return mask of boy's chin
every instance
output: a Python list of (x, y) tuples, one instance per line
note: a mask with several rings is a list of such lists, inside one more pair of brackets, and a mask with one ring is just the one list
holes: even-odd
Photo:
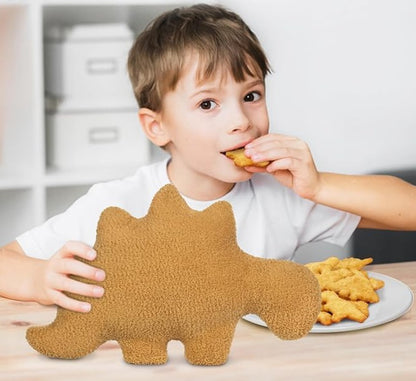
[(247, 171), (243, 168), (236, 167), (234, 173), (233, 173), (228, 176), (227, 175), (228, 179), (227, 182), (232, 183), (244, 182), (245, 181), (250, 180), (250, 179), (253, 175), (253, 173)]

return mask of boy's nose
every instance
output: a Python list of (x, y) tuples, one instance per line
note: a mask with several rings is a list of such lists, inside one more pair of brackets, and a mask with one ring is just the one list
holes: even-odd
[(250, 122), (244, 112), (240, 109), (241, 110), (235, 110), (232, 115), (229, 131), (230, 133), (241, 132), (246, 131), (250, 126)]

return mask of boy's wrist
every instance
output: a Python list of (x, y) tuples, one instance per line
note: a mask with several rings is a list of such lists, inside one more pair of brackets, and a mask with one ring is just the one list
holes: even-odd
[(37, 302), (43, 304), (42, 301), (41, 290), (43, 281), (42, 278), (43, 267), (47, 261), (39, 259), (30, 258), (28, 264), (28, 269), (29, 269), (27, 278), (27, 282), (25, 282), (25, 288), (23, 291), (27, 297), (27, 301)]
[(33, 302), (40, 302), (39, 294), (40, 280), (40, 274), (42, 266), (45, 261), (43, 260), (30, 257), (24, 255), (21, 259), (21, 265), (24, 270), (22, 271), (21, 276), (21, 283), (18, 292), (17, 299), (19, 300)]
[(4, 297), (22, 301), (33, 301), (35, 294), (35, 284), (34, 280), (35, 266), (37, 266), (36, 260), (16, 251), (6, 248), (1, 248), (0, 253), (0, 294)]
[(316, 181), (315, 191), (314, 191), (310, 200), (311, 201), (318, 204), (326, 204), (327, 202), (325, 194), (327, 193), (327, 189), (328, 185), (327, 179), (331, 174), (323, 172), (318, 172), (317, 183)]

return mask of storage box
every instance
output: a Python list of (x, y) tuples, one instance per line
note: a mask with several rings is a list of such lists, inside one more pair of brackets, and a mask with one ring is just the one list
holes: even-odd
[(149, 160), (150, 150), (149, 143), (140, 126), (136, 112), (102, 112), (98, 113), (58, 113), (46, 115), (47, 145), (47, 159), (48, 165), (61, 169), (73, 169), (110, 166), (114, 167), (122, 165), (140, 165), (145, 163)]
[(71, 27), (53, 27), (48, 29), (45, 36), (44, 50), (45, 54), (45, 89), (48, 96), (57, 97), (74, 104), (71, 108), (82, 108), (91, 103), (90, 108), (101, 104), (105, 107), (109, 105), (119, 105), (130, 106), (135, 105), (134, 95), (128, 78), (127, 67), (127, 59), (129, 50), (133, 42), (133, 34), (126, 24), (93, 24), (89, 25), (78, 25)]

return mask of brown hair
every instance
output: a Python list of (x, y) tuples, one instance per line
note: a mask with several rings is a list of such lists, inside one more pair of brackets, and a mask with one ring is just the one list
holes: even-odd
[(151, 22), (137, 38), (130, 51), (128, 61), (128, 69), (135, 96), (140, 107), (145, 107), (155, 111), (161, 111), (163, 93), (174, 90), (180, 78), (185, 59), (188, 53), (197, 53), (200, 64), (198, 80), (209, 78), (216, 73), (218, 69), (229, 69), (237, 83), (243, 81), (247, 75), (259, 77), (263, 79), (270, 70), (270, 66), (263, 50), (256, 36), (238, 15), (220, 6), (213, 6), (205, 4), (198, 4), (193, 6), (174, 9), (161, 15)]

